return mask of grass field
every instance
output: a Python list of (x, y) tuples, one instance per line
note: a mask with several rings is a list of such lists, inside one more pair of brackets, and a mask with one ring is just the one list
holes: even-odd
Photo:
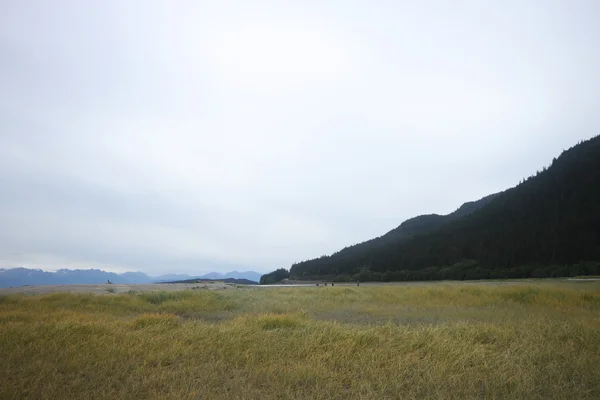
[(0, 297), (0, 398), (69, 399), (90, 398), (159, 399), (236, 398), (267, 399), (429, 398), (456, 399), (600, 399), (600, 282), (569, 283), (550, 280), (517, 284), (435, 283), (419, 285), (261, 289), (243, 289), (223, 291), (191, 291), (94, 295), (86, 294), (13, 295)]

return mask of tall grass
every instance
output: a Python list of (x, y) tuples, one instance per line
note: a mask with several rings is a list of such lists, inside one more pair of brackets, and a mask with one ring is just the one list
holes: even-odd
[(0, 299), (0, 398), (109, 398), (171, 398), (175, 399), (218, 398), (340, 398), (547, 399), (551, 398), (600, 399), (600, 293), (598, 283), (566, 284), (541, 283), (516, 285), (452, 284), (448, 283), (414, 286), (344, 287), (210, 291), (101, 295), (56, 294), (37, 296), (5, 296)]

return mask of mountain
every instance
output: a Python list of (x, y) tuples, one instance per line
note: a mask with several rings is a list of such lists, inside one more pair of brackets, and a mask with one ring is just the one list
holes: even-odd
[(220, 279), (208, 278), (193, 278), (184, 280), (168, 282), (169, 283), (204, 283), (208, 281), (217, 281), (227, 283), (237, 284), (244, 285), (256, 285), (259, 283), (256, 281), (254, 281), (243, 278), (224, 278)]
[(513, 278), (526, 277), (563, 276), (600, 273), (600, 135), (566, 150), (546, 168), (510, 189), (464, 205), (449, 216), (430, 215), (422, 216), (406, 221), (397, 228), (378, 238), (346, 248), (335, 254), (295, 264), (290, 269), (291, 279), (320, 279), (325, 278), (375, 280), (450, 279)]
[(204, 275), (193, 277), (189, 277), (174, 279), (171, 280), (185, 280), (189, 279), (212, 280), (239, 279), (245, 279), (250, 281), (257, 282), (260, 280), (261, 274), (253, 271), (237, 272), (239, 271), (234, 271), (223, 274), (216, 272), (212, 272)]
[(151, 278), (152, 282), (168, 282), (172, 281), (183, 280), (193, 278), (193, 277), (187, 274), (166, 274), (157, 277)]
[(226, 274), (215, 273), (211, 273), (201, 276), (192, 276), (185, 274), (169, 274), (156, 277), (152, 277), (142, 272), (127, 272), (120, 274), (113, 273), (95, 269), (78, 270), (62, 269), (55, 272), (48, 272), (41, 270), (22, 268), (13, 268), (11, 269), (0, 269), (0, 288), (5, 287), (13, 287), (22, 286), (72, 284), (101, 284), (110, 281), (116, 284), (144, 284), (162, 282), (182, 281), (192, 279), (237, 279), (258, 282), (260, 278), (260, 274), (253, 271), (241, 272), (233, 271)]
[(262, 275), (254, 271), (245, 271), (243, 272), (233, 271), (225, 274), (224, 279), (237, 279), (241, 280), (243, 279), (255, 282), (259, 282), (261, 276)]
[(230, 278), (233, 279), (245, 279), (256, 282), (260, 281), (261, 274), (253, 271), (237, 272), (239, 271), (234, 271), (223, 274), (216, 272), (211, 272), (203, 275), (197, 276), (192, 276), (185, 274), (173, 274), (163, 275), (154, 279), (157, 282), (166, 282), (183, 281), (192, 279), (209, 280), (222, 280)]
[(215, 280), (224, 278), (224, 274), (219, 273), (215, 272), (211, 272), (211, 273), (206, 274), (199, 277), (197, 278), (202, 279), (215, 279)]
[(149, 276), (142, 272), (126, 272), (121, 274), (120, 275), (120, 276), (129, 282), (134, 283), (142, 284), (153, 283), (157, 278), (153, 278)]
[[(430, 232), (450, 222), (468, 215), (488, 204), (501, 193), (496, 193), (485, 197), (479, 200), (465, 203), (458, 209), (451, 214), (445, 215), (432, 214), (415, 217), (403, 222), (401, 225), (382, 236), (371, 241), (379, 245), (401, 242), (417, 235)], [(353, 247), (359, 247), (364, 244), (358, 244)]]
[(12, 269), (0, 269), (0, 287), (11, 287), (29, 285), (45, 285), (68, 284), (93, 284), (104, 283), (108, 280), (114, 283), (133, 283), (126, 278), (118, 274), (103, 271), (95, 269), (83, 270), (76, 270), (62, 269), (55, 272), (47, 272), (40, 270), (21, 268), (14, 268)]
[[(322, 263), (333, 264), (343, 264), (366, 256), (376, 249), (380, 249), (388, 245), (392, 245), (400, 243), (418, 235), (433, 231), (450, 222), (468, 215), (488, 204), (501, 193), (496, 193), (485, 197), (479, 200), (465, 203), (458, 209), (452, 213), (447, 215), (430, 214), (418, 216), (405, 221), (396, 228), (379, 237), (357, 244), (347, 247), (329, 256), (324, 256), (318, 259), (313, 260), (298, 264), (301, 267), (307, 264), (316, 264), (318, 269)], [(276, 282), (272, 279), (283, 276), (283, 272), (280, 268), (275, 275), (270, 276), (269, 274), (263, 275), (260, 282)], [(305, 280), (313, 275), (318, 278), (319, 274), (306, 274), (292, 277), (297, 278), (303, 277)], [(332, 273), (327, 273), (324, 275), (338, 275), (337, 269)]]

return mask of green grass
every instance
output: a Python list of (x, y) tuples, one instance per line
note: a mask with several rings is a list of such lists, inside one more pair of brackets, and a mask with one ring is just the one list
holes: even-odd
[(13, 295), (0, 297), (0, 398), (70, 399), (85, 398), (150, 398), (195, 399), (199, 398), (314, 399), (338, 398), (549, 399), (555, 398), (600, 399), (600, 282), (569, 283), (550, 280), (515, 284), (436, 283), (419, 285), (261, 289), (114, 294), (98, 295), (57, 294), (35, 296)]

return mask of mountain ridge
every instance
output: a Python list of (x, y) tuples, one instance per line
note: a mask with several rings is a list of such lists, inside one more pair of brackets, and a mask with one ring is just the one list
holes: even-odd
[(126, 272), (119, 274), (98, 269), (61, 269), (54, 272), (50, 272), (39, 269), (18, 268), (0, 268), (0, 287), (34, 286), (41, 285), (72, 284), (99, 284), (109, 282), (117, 284), (141, 284), (165, 282), (180, 281), (192, 279), (213, 279), (217, 280), (232, 279), (242, 279), (255, 282), (259, 281), (261, 275), (257, 272), (251, 271), (240, 272), (232, 271), (224, 274), (213, 272), (207, 274), (194, 276), (186, 274), (167, 274), (154, 277), (138, 271), (134, 272)]
[(416, 217), (403, 222), (399, 227), (378, 238), (345, 248), (331, 255), (294, 264), (289, 271), (290, 277), (298, 279), (322, 279), (326, 278), (376, 280), (467, 279), (538, 277), (600, 273), (600, 136), (595, 136), (572, 147), (553, 160), (551, 165), (512, 188), (465, 204), (449, 216), (427, 215)]
[[(465, 202), (457, 209), (453, 212), (445, 215), (435, 214), (425, 214), (407, 219), (395, 228), (380, 236), (363, 242), (346, 247), (339, 251), (334, 253), (329, 256), (323, 256), (317, 259), (305, 261), (308, 262), (330, 258), (335, 258), (354, 257), (372, 250), (373, 248), (382, 247), (391, 243), (407, 240), (417, 235), (426, 233), (439, 228), (449, 222), (468, 215), (489, 203), (503, 192), (499, 192), (485, 196), (478, 200)], [(283, 272), (285, 269), (279, 269), (264, 275), (260, 278), (260, 282), (265, 283), (273, 283), (290, 276)]]

